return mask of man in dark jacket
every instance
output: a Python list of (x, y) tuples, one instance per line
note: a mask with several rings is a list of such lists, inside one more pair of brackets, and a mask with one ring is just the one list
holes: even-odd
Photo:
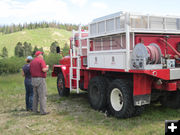
[(36, 56), (32, 62), (30, 64), (30, 70), (32, 78), (33, 92), (34, 92), (33, 101), (33, 112), (38, 112), (38, 100), (40, 103), (40, 114), (45, 115), (50, 113), (48, 112), (46, 112), (46, 102), (47, 98), (46, 96), (47, 92), (46, 81), (45, 82), (46, 74), (47, 70), (48, 72), (49, 67), (45, 62), (43, 58), (43, 52), (37, 51), (35, 54)]

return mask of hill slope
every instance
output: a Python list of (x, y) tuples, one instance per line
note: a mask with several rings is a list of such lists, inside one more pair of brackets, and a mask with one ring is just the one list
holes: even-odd
[(26, 41), (30, 43), (34, 47), (35, 45), (39, 47), (43, 47), (43, 48), (45, 52), (49, 51), (49, 48), (52, 42), (55, 41), (59, 42), (61, 47), (63, 47), (65, 43), (68, 43), (69, 45), (69, 39), (71, 35), (71, 32), (64, 30), (62, 30), (54, 28), (38, 28), (40, 29), (26, 30), (9, 34), (4, 34), (0, 33), (0, 52), (5, 45), (8, 50), (9, 56), (13, 56), (14, 54), (14, 49), (17, 43), (18, 42), (22, 42), (22, 43)]

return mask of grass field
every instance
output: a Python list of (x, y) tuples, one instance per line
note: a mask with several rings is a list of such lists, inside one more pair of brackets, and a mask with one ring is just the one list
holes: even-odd
[(35, 46), (42, 47), (44, 48), (44, 52), (45, 51), (49, 50), (49, 48), (52, 42), (56, 41), (59, 42), (61, 47), (63, 47), (65, 43), (68, 43), (69, 45), (69, 39), (71, 35), (71, 32), (65, 30), (53, 28), (40, 28), (38, 29), (28, 30), (24, 30), (22, 31), (9, 34), (4, 34), (0, 33), (0, 40), (1, 38), (0, 45), (0, 52), (5, 45), (8, 50), (9, 56), (13, 56), (14, 54), (14, 49), (17, 43), (20, 42), (24, 43), (26, 41), (32, 44), (33, 48)]
[(82, 92), (78, 95), (75, 93), (71, 93), (70, 97), (64, 98), (60, 98), (57, 93), (56, 86), (56, 78), (48, 77), (47, 79), (48, 93), (47, 108), (51, 113), (48, 115), (43, 116), (35, 114), (31, 112), (25, 112), (25, 92), (23, 82), (23, 78), (19, 73), (14, 75), (0, 76), (0, 135), (29, 135), (33, 134), (46, 135), (164, 135), (164, 124), (165, 120), (180, 120), (180, 110), (175, 110), (164, 108), (157, 104), (153, 104), (147, 107), (144, 113), (140, 116), (128, 119), (117, 119), (113, 117), (106, 117), (103, 112), (94, 111), (89, 105), (87, 98), (87, 93)]

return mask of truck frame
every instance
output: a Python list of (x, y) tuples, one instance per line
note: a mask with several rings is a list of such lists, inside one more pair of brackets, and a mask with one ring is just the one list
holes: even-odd
[(88, 31), (82, 30), (80, 26), (78, 31), (73, 31), (72, 38), (70, 38), (70, 47), (69, 56), (62, 58), (59, 65), (54, 65), (53, 68), (52, 76), (57, 78), (57, 88), (60, 96), (68, 96), (73, 89), (76, 89), (78, 94), (80, 89), (88, 92), (88, 97), (91, 107), (97, 110), (107, 110), (112, 115), (119, 118), (127, 118), (141, 114), (145, 105), (149, 104), (153, 101), (159, 101), (164, 107), (180, 108), (180, 38), (180, 17), (174, 16), (163, 16), (139, 14), (124, 12), (119, 12), (110, 15), (95, 19), (88, 26)]

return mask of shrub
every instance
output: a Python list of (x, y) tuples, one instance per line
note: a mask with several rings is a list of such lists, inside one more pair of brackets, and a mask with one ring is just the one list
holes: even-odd
[(58, 45), (60, 44), (56, 41), (55, 41), (51, 43), (50, 50), (51, 53), (56, 53), (56, 47), (60, 46)]
[[(12, 57), (8, 58), (0, 59), (0, 75), (5, 74), (17, 73), (20, 72), (24, 64), (26, 64), (25, 59), (26, 58), (20, 57)], [(49, 55), (45, 55), (44, 57), (44, 61), (45, 60), (47, 65), (49, 65), (50, 72), (49, 70), (48, 74), (51, 74), (52, 68), (54, 64), (59, 64), (59, 60), (63, 57), (62, 56), (58, 54), (54, 54), (50, 53)]]
[(59, 64), (59, 60), (63, 57), (61, 55), (52, 53), (48, 53), (50, 54), (44, 56), (44, 59), (47, 65), (49, 65), (49, 69), (52, 70), (54, 64)]
[(8, 58), (0, 59), (0, 75), (3, 74), (7, 74), (20, 72), (22, 67), (25, 63), (25, 62), (24, 58), (15, 57), (12, 57)]

